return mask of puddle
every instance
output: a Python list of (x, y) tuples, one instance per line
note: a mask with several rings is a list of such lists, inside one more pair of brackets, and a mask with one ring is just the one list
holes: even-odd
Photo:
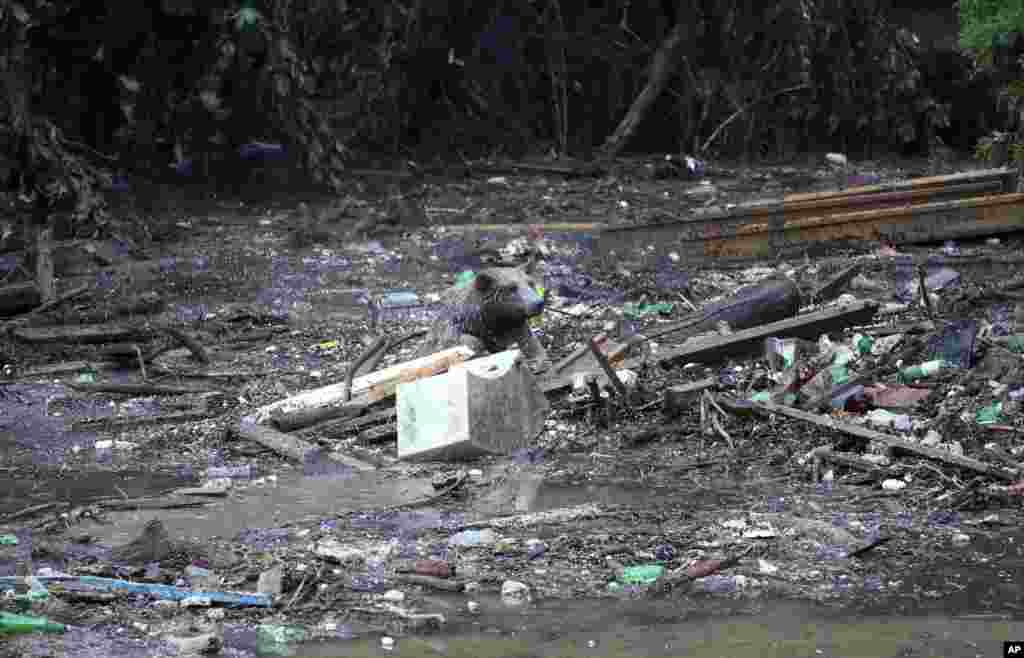
[(303, 647), (297, 655), (324, 658), (342, 656), (391, 656), (512, 657), (687, 656), (693, 658), (792, 658), (805, 657), (878, 658), (884, 656), (972, 656), (985, 657), (1002, 655), (1002, 641), (1022, 637), (1024, 622), (996, 623), (980, 620), (958, 620), (947, 618), (868, 619), (844, 622), (780, 617), (776, 614), (766, 617), (712, 619), (653, 627), (632, 627), (612, 620), (599, 631), (580, 631), (549, 639), (538, 638), (532, 630), (501, 639), (480, 635), (440, 640), (399, 639), (391, 652), (382, 648), (379, 641), (363, 641), (340, 646)]
[(569, 507), (587, 504), (597, 504), (603, 506), (617, 506), (621, 505), (643, 507), (653, 498), (659, 497), (659, 491), (641, 483), (614, 485), (595, 484), (571, 485), (545, 483), (540, 486), (529, 510), (538, 512), (565, 507)]
[(116, 545), (135, 539), (149, 520), (156, 518), (161, 520), (172, 538), (199, 541), (215, 536), (232, 537), (249, 528), (271, 528), (302, 518), (326, 518), (366, 509), (380, 509), (421, 499), (433, 494), (434, 490), (429, 479), (397, 479), (392, 475), (373, 472), (283, 476), (275, 482), (256, 484), (236, 483), (237, 488), (227, 499), (217, 499), (204, 508), (152, 510), (111, 514), (112, 525), (84, 524), (80, 530), (93, 534), (100, 543)]
[(100, 498), (126, 496), (130, 498), (152, 495), (179, 487), (193, 485), (194, 481), (170, 474), (135, 472), (68, 471), (58, 476), (40, 477), (30, 480), (0, 476), (0, 516), (15, 512), (30, 506), (54, 501), (68, 502), (74, 505), (83, 505)]
[[(330, 635), (340, 639), (262, 648), (252, 627), (226, 623), (224, 655), (249, 658), (261, 655), (331, 658), (362, 656), (484, 658), (610, 657), (615, 656), (687, 656), (693, 658), (854, 658), (956, 656), (987, 658), (1002, 655), (1002, 641), (1024, 639), (1024, 621), (1007, 618), (970, 618), (941, 615), (919, 616), (863, 616), (829, 610), (819, 606), (766, 600), (739, 605), (689, 597), (671, 602), (612, 601), (555, 601), (517, 607), (503, 606), (500, 602), (483, 600), (482, 613), (473, 621), (427, 636), (395, 636), (392, 649), (382, 647), (382, 633), (363, 623), (339, 623)], [(9, 643), (19, 656), (77, 655), (87, 645), (91, 655), (133, 658), (176, 655), (153, 638), (136, 640), (73, 628), (64, 636), (14, 637)]]
[(384, 650), (379, 634), (354, 640), (307, 643), (297, 648), (292, 655), (324, 658), (346, 656), (450, 656), (454, 657), (655, 656), (794, 658), (910, 656), (1002, 656), (1002, 641), (1024, 637), (1024, 621), (956, 618), (942, 615), (913, 617), (870, 617), (836, 613), (810, 605), (763, 601), (741, 607), (689, 598), (677, 602), (595, 601), (548, 602), (516, 609), (493, 603), (469, 627), (425, 637), (396, 637), (393, 650)]

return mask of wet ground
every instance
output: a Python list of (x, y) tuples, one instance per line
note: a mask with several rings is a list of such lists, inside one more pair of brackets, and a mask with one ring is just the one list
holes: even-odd
[[(1001, 642), (1024, 638), (1024, 618), (1020, 606), (1024, 576), (1024, 533), (1015, 527), (1000, 527), (965, 546), (953, 560), (942, 547), (894, 581), (875, 584), (888, 592), (884, 597), (872, 597), (869, 576), (864, 583), (833, 583), (833, 588), (867, 589), (858, 603), (825, 605), (778, 599), (773, 593), (735, 587), (723, 579), (713, 591), (698, 591), (667, 601), (625, 600), (539, 600), (514, 606), (493, 594), (428, 594), (422, 606), (449, 619), (442, 632), (396, 637), (394, 647), (384, 648), (383, 638), (395, 636), (371, 622), (347, 620), (340, 609), (336, 628), (305, 628), (320, 638), (270, 651), (252, 628), (231, 623), (225, 624), (226, 655), (365, 656), (690, 656), (867, 657), (890, 656), (1001, 656)], [(104, 524), (81, 523), (76, 530), (92, 534), (100, 544), (120, 545), (137, 535), (150, 518), (161, 518), (171, 535), (200, 541), (254, 529), (301, 525), (298, 519), (341, 517), (360, 510), (376, 510), (420, 499), (431, 490), (427, 479), (404, 479), (377, 473), (286, 476), (238, 488), (230, 499), (202, 509), (112, 513)], [(607, 485), (528, 485), (521, 511), (538, 512), (588, 503), (640, 509), (653, 497), (684, 494), (679, 490), (646, 490), (637, 484)], [(112, 656), (173, 655), (152, 644), (142, 653), (100, 633), (88, 635), (90, 643)], [(73, 632), (60, 639), (18, 641), (19, 646), (74, 647), (78, 633)], [(105, 489), (84, 479), (67, 483), (81, 493), (102, 494)], [(424, 508), (416, 512), (423, 518), (442, 518), (443, 510)], [(475, 615), (466, 614), (466, 601), (475, 600), (480, 606)], [(782, 491), (771, 484), (761, 492), (768, 497)], [(726, 486), (715, 501), (720, 505), (729, 498)], [(118, 487), (132, 487), (130, 479), (120, 478)], [(701, 504), (697, 496), (688, 496), (685, 504)], [(167, 483), (149, 482), (151, 491)], [(283, 614), (281, 624), (295, 625)], [(801, 486), (785, 488), (799, 495)]]
[[(337, 626), (323, 629), (313, 614), (277, 611), (261, 623), (297, 624), (327, 639), (270, 651), (256, 640), (252, 626), (230, 617), (225, 624), (225, 655), (398, 656), (1001, 656), (1001, 640), (1024, 639), (1022, 540), (1017, 510), (999, 510), (999, 523), (984, 522), (987, 510), (943, 520), (940, 532), (915, 534), (919, 526), (908, 523), (895, 542), (855, 566), (850, 581), (800, 571), (810, 567), (774, 558), (771, 539), (761, 554), (784, 571), (777, 579), (819, 588), (834, 607), (779, 597), (771, 576), (759, 573), (755, 562), (744, 573), (761, 584), (745, 588), (728, 575), (669, 602), (596, 598), (567, 590), (516, 607), (488, 590), (460, 595), (426, 592), (418, 607), (446, 615), (442, 631), (397, 637), (393, 649), (382, 647), (383, 624), (347, 618), (344, 605), (325, 611)], [(430, 478), (440, 467), (359, 473), (302, 469), (232, 438), (225, 422), (112, 433), (68, 432), (65, 421), (113, 414), (110, 406), (56, 384), (6, 388), (4, 433), (0, 434), (0, 516), (54, 500), (77, 506), (104, 499), (158, 495), (200, 482), (205, 464), (252, 464), (253, 476), (202, 508), (109, 512), (101, 522), (85, 518), (70, 530), (107, 547), (135, 538), (148, 520), (160, 519), (174, 539), (237, 541), (251, 531), (312, 528), (322, 519), (351, 519), (360, 513), (416, 503), (433, 494)], [(253, 217), (250, 208), (220, 203), (188, 219), (192, 238), (164, 248), (156, 268), (140, 268), (137, 285), (162, 285), (179, 297), (166, 316), (194, 326), (227, 303), (253, 303), (290, 319), (285, 337), (237, 350), (216, 343), (210, 349), (234, 367), (265, 368), (281, 373), (266, 385), (242, 385), (229, 390), (244, 410), (299, 390), (336, 381), (345, 370), (343, 361), (360, 352), (366, 314), (364, 290), (421, 285), (429, 275), (402, 261), (377, 250), (369, 253), (370, 269), (353, 271), (345, 245), (298, 254), (280, 244), (289, 200)], [(602, 521), (535, 531), (546, 539), (574, 535), (588, 552), (592, 542), (630, 541), (629, 533), (668, 536), (679, 546), (712, 544), (699, 529), (751, 512), (823, 518), (837, 527), (838, 503), (859, 493), (844, 490), (833, 497), (791, 473), (792, 463), (764, 469), (754, 454), (745, 460), (698, 454), (694, 443), (673, 437), (639, 452), (608, 447), (601, 434), (575, 437), (583, 446), (548, 455), (542, 463), (516, 471), (500, 460), (480, 463), (482, 484), (466, 499), (416, 507), (423, 518), (457, 514), (462, 522), (592, 504), (638, 515), (654, 530)], [(173, 656), (136, 627), (128, 640), (115, 623), (94, 618), (61, 638), (18, 638), (19, 655)], [(605, 569), (574, 553), (551, 563), (509, 567), (504, 575), (568, 588), (572, 576)], [(878, 515), (928, 517), (942, 510), (926, 503), (915, 509), (897, 500), (878, 504)], [(619, 196), (595, 184), (582, 210), (614, 211)], [(89, 447), (97, 437), (134, 441), (138, 447), (100, 457)], [(666, 198), (661, 187), (645, 195), (629, 191), (633, 209)], [(387, 530), (352, 525), (350, 536), (386, 538)], [(163, 402), (151, 400), (121, 413), (158, 413)], [(970, 544), (951, 547), (949, 537), (960, 530), (971, 534)], [(453, 530), (442, 524), (423, 529), (440, 541)], [(317, 351), (320, 342), (340, 338), (341, 351)], [(461, 206), (464, 189), (448, 202), (438, 195), (434, 205)], [(80, 358), (78, 347), (39, 359)], [(976, 267), (980, 276), (999, 276), (988, 262)], [(824, 566), (839, 559), (826, 551), (819, 556)], [(477, 615), (466, 612), (469, 599), (481, 604)], [(649, 559), (633, 546), (637, 562)], [(562, 340), (554, 331), (545, 340)], [(293, 535), (294, 545), (309, 543)]]
[[(251, 629), (230, 624), (224, 625), (225, 656), (280, 655), (328, 658), (352, 656), (445, 656), (465, 658), (569, 658), (630, 656), (643, 657), (739, 658), (914, 658), (937, 657), (990, 658), (1003, 655), (1003, 641), (1017, 641), (1024, 637), (1024, 622), (991, 615), (868, 616), (791, 602), (767, 601), (731, 605), (702, 600), (660, 605), (581, 600), (531, 604), (511, 610), (499, 602), (482, 601), (481, 612), (474, 622), (455, 625), (444, 634), (396, 638), (388, 645), (381, 633), (359, 628), (358, 624), (339, 623), (331, 632), (339, 639), (310, 641), (272, 648)], [(155, 642), (135, 642), (106, 633), (72, 630), (61, 638), (18, 639), (18, 649), (25, 655), (175, 656), (175, 650)]]

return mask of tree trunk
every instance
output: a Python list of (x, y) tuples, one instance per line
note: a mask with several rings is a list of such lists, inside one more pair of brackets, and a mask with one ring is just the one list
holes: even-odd
[(677, 14), (684, 17), (683, 21), (676, 23), (652, 58), (649, 78), (644, 88), (634, 101), (631, 107), (614, 132), (606, 140), (601, 150), (604, 158), (613, 158), (618, 155), (635, 133), (646, 114), (653, 105), (672, 77), (680, 61), (680, 46), (689, 41), (690, 31), (696, 27), (690, 23), (693, 12), (682, 11)]

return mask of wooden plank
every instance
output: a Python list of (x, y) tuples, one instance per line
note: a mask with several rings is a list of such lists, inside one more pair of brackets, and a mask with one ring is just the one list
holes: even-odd
[[(840, 330), (849, 326), (867, 324), (877, 312), (878, 303), (867, 301), (812, 313), (739, 331), (729, 335), (698, 342), (691, 342), (678, 348), (665, 350), (647, 361), (667, 366), (692, 362), (715, 363), (722, 362), (730, 358), (739, 358), (759, 354), (763, 349), (763, 339), (774, 336), (779, 338), (794, 337), (815, 340), (822, 334)], [(572, 386), (572, 377), (554, 377), (542, 383), (541, 388), (546, 393)], [(645, 359), (641, 357), (626, 360), (618, 367), (636, 369), (644, 364)]]
[[(393, 393), (395, 388), (403, 376), (423, 372), (440, 364), (450, 365), (467, 360), (474, 355), (474, 351), (464, 346), (458, 346), (437, 353), (402, 363), (356, 378), (352, 383), (353, 402), (360, 396), (370, 399), (379, 399)], [(330, 385), (305, 391), (285, 399), (264, 406), (254, 411), (249, 417), (253, 422), (264, 423), (273, 416), (285, 415), (305, 408), (329, 406), (344, 401), (346, 389), (344, 381)]]

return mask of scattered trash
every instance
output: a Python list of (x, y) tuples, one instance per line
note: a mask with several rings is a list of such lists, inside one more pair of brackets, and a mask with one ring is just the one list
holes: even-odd
[(1003, 402), (997, 402), (989, 406), (978, 410), (975, 416), (975, 420), (978, 424), (983, 425), (995, 424), (1001, 421), (1003, 406)]
[(951, 367), (948, 362), (941, 360), (934, 360), (902, 369), (899, 373), (899, 381), (904, 384), (908, 384), (937, 374), (942, 371)]
[(507, 580), (501, 585), (501, 598), (504, 603), (509, 604), (518, 604), (530, 601), (532, 597), (529, 586), (519, 581)]
[(46, 633), (65, 633), (65, 625), (53, 622), (46, 618), (14, 614), (0, 611), (0, 636), (39, 632)]
[(830, 153), (825, 154), (825, 159), (829, 164), (841, 167), (846, 167), (848, 163), (848, 160), (845, 154), (839, 153)]
[[(448, 300), (406, 287), (344, 297), (356, 311), (325, 336), (281, 326), (251, 309), (183, 314), (218, 320), (151, 346), (136, 330), (90, 327), (74, 344), (104, 343), (104, 348), (5, 388), (8, 405), (46, 410), (39, 423), (58, 418), (89, 437), (97, 426), (116, 431), (92, 444), (99, 451), (141, 452), (138, 445), (180, 446), (190, 457), (199, 444), (174, 415), (156, 416), (155, 396), (172, 394), (203, 423), (257, 393), (248, 386), (219, 390), (218, 382), (255, 379), (230, 352), (191, 345), (229, 334), (231, 349), (254, 340), (251, 363), (270, 363), (269, 379), (289, 396), (252, 411), (237, 428), (239, 466), (223, 464), (223, 454), (203, 455), (184, 476), (205, 482), (202, 487), (168, 487), (164, 498), (132, 498), (118, 487), (85, 506), (31, 504), (7, 513), (5, 524), (49, 514), (27, 547), (12, 533), (0, 535), (4, 556), (66, 554), (67, 574), (24, 567), (0, 583), (12, 610), (51, 614), (53, 602), (109, 606), (121, 615), (140, 598), (154, 599), (151, 615), (128, 621), (138, 632), (160, 637), (186, 652), (220, 651), (224, 638), (199, 626), (156, 628), (161, 615), (221, 622), (226, 607), (253, 607), (265, 623), (254, 622), (261, 655), (290, 655), (322, 631), (286, 623), (288, 611), (342, 605), (348, 615), (379, 616), (383, 649), (445, 622), (445, 616), (413, 607), (438, 604), (422, 591), (473, 595), (499, 583), (507, 606), (564, 592), (639, 591), (658, 597), (691, 582), (709, 595), (756, 596), (762, 578), (809, 591), (831, 578), (852, 582), (865, 574), (846, 558), (871, 559), (889, 539), (866, 501), (883, 497), (950, 515), (1024, 495), (1016, 433), (1024, 388), (1019, 357), (1024, 343), (1024, 304), (1015, 304), (1014, 280), (975, 286), (974, 254), (994, 252), (972, 241), (967, 260), (951, 240), (923, 263), (918, 249), (884, 242), (873, 253), (840, 250), (827, 262), (797, 249), (755, 265), (725, 263), (736, 243), (718, 221), (688, 224), (685, 237), (651, 241), (581, 274), (590, 228), (523, 236), (520, 225), (427, 226), (404, 232), (402, 255), (391, 242), (329, 245), (346, 253), (303, 262), (345, 262), (339, 277), (311, 276), (311, 294), (336, 294), (326, 283), (369, 290), (414, 283), (369, 281), (368, 267), (441, 261), (422, 254), (431, 233), (450, 232), (489, 257), (545, 253), (544, 267), (562, 277), (546, 291), (539, 276), (516, 278), (516, 293), (552, 310), (523, 320), (521, 304), (512, 304), (516, 337), (478, 331), (477, 341), (377, 370), (384, 353), (400, 356), (421, 317), (404, 311)], [(272, 470), (256, 481), (256, 460), (261, 445), (301, 463), (306, 478), (361, 478), (333, 488), (365, 511), (290, 519), (283, 527), (240, 533), (257, 546), (231, 554), (218, 536), (206, 546), (178, 546), (158, 524), (110, 552), (82, 532), (53, 547), (44, 540), (100, 512), (206, 505), (214, 493), (273, 495), (287, 480)], [(817, 488), (862, 492), (837, 502), (778, 484), (785, 494), (735, 508), (729, 516), (697, 504), (644, 509), (657, 523), (606, 504), (597, 475), (608, 474), (659, 491), (665, 470), (729, 479), (760, 449), (756, 464), (772, 479), (806, 466)], [(776, 564), (759, 558), (740, 575), (716, 575), (766, 540), (800, 537), (811, 541), (779, 541)], [(541, 485), (567, 488), (591, 501), (574, 507), (533, 511)], [(530, 368), (519, 348), (524, 329), (560, 356), (559, 364)], [(1, 614), (0, 634), (63, 631), (45, 618)], [(682, 186), (689, 198), (721, 201), (729, 213), (735, 186), (704, 181)], [(924, 196), (912, 187), (848, 193), (849, 207), (875, 214), (872, 194)], [(75, 407), (88, 394), (133, 395), (86, 419)], [(459, 291), (485, 282), (476, 262), (450, 258)], [(608, 206), (644, 210), (624, 184), (600, 182)], [(238, 150), (243, 160), (283, 158), (282, 145), (254, 142)], [(698, 179), (708, 174), (704, 161), (672, 156), (673, 176)], [(160, 443), (122, 439), (124, 423), (157, 424)], [(947, 519), (941, 531), (957, 547), (972, 542)], [(367, 512), (362, 497), (379, 493), (398, 498)], [(490, 211), (429, 207), (429, 213), (486, 216)], [(906, 565), (894, 550), (877, 567), (892, 573)], [(451, 614), (480, 614), (479, 601), (450, 606)], [(515, 191), (508, 177), (494, 177), (492, 193)], [(20, 340), (45, 327), (27, 323), (10, 334)], [(280, 224), (276, 210), (252, 222), (260, 227)], [(846, 172), (848, 157), (832, 152), (825, 160)], [(786, 241), (796, 248), (807, 236), (787, 227)], [(470, 519), (452, 511), (468, 499), (474, 508)], [(499, 311), (507, 285), (486, 298)], [(572, 533), (582, 519), (591, 522), (582, 541)], [(933, 522), (920, 520), (913, 534), (926, 537)], [(557, 210), (556, 191), (544, 190), (544, 203)], [(830, 199), (833, 216), (845, 211), (841, 196)], [(615, 576), (592, 569), (607, 557)], [(169, 376), (179, 381), (175, 389), (153, 387)], [(753, 178), (775, 187), (780, 173)], [(284, 289), (274, 303), (297, 304)], [(702, 252), (722, 262), (695, 265)], [(374, 337), (361, 321), (367, 305)], [(254, 582), (256, 593), (229, 591)], [(695, 242), (718, 251), (689, 252)], [(672, 519), (673, 509), (686, 509), (685, 520)], [(358, 356), (365, 344), (386, 347)], [(126, 385), (124, 368), (140, 376)], [(484, 458), (477, 464), (436, 463)], [(869, 175), (838, 180), (872, 182)]]
[(910, 431), (912, 426), (910, 417), (902, 414), (897, 414), (881, 409), (875, 409), (868, 413), (864, 418), (870, 423), (883, 428), (889, 428), (905, 432)]
[(669, 315), (673, 310), (675, 306), (673, 303), (660, 302), (658, 303), (642, 304), (626, 303), (623, 308), (623, 314), (627, 317), (637, 319), (647, 316), (657, 314)]
[(634, 584), (647, 585), (656, 581), (664, 572), (664, 566), (656, 564), (625, 567), (617, 576), (621, 582), (628, 584)]
[[(538, 389), (531, 373), (523, 365), (519, 350), (508, 351), (454, 366), (445, 374), (421, 379), (399, 385), (396, 405), (398, 424), (398, 455), (400, 459), (432, 459), (440, 457), (451, 459), (485, 454), (508, 453), (524, 448), (542, 429), (549, 405)], [(506, 412), (499, 416), (489, 411), (496, 404)]]
[(259, 624), (256, 629), (256, 648), (260, 655), (293, 655), (292, 645), (306, 641), (308, 634), (306, 630), (297, 626), (274, 624)]
[(450, 537), (448, 541), (449, 545), (464, 547), (469, 547), (485, 545), (492, 545), (497, 542), (498, 538), (495, 532), (489, 529), (481, 530), (466, 530), (458, 533)]

